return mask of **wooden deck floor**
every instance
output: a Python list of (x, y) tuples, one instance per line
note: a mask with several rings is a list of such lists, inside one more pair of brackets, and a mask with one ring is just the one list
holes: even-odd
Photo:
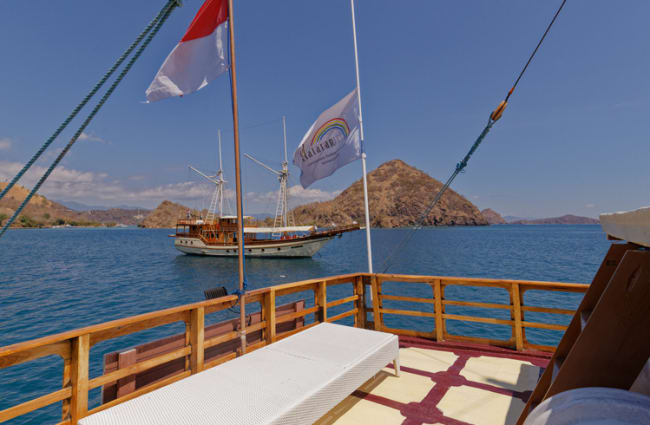
[(548, 363), (550, 354), (540, 352), (520, 352), (472, 344), (438, 343), (418, 338), (400, 337), (401, 374), (399, 378), (394, 376), (390, 365), (320, 419), (317, 425), (358, 425), (363, 424), (386, 425), (400, 424), (407, 425), (436, 424), (452, 425), (471, 424), (482, 425), (515, 424), (541, 373)]

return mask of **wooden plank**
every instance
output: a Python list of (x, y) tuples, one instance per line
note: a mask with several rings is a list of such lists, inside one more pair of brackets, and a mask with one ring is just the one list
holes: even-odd
[[(188, 370), (164, 379), (152, 384), (140, 388), (133, 392), (122, 397), (103, 404), (89, 411), (86, 416), (97, 413), (104, 410), (152, 391), (159, 388), (163, 387), (187, 377), (191, 375), (191, 371)], [(76, 424), (73, 420), (72, 425)]]
[(232, 331), (216, 337), (210, 338), (204, 341), (204, 349), (206, 349), (228, 341), (230, 341), (239, 337), (238, 331)]
[(436, 336), (435, 332), (425, 332), (406, 329), (384, 327), (383, 331), (399, 335), (403, 335), (407, 336), (427, 338), (432, 339)]
[[(71, 358), (69, 357), (64, 360), (62, 378), (62, 389), (69, 388), (71, 392)], [(62, 400), (62, 420), (67, 420), (70, 416), (70, 399), (69, 397)], [(71, 348), (71, 340), (67, 343)], [(70, 347), (70, 353), (71, 349)]]
[(366, 315), (365, 296), (365, 286), (363, 281), (363, 277), (358, 276), (355, 281), (355, 285), (354, 290), (357, 297), (356, 306), (358, 314), (355, 318), (355, 327), (366, 329), (366, 321), (367, 313)]
[(524, 347), (525, 349), (529, 349), (548, 352), (554, 352), (556, 348), (556, 347), (548, 345), (533, 344), (531, 343), (525, 342)]
[(436, 313), (430, 312), (419, 311), (411, 310), (386, 309), (385, 309), (383, 308), (379, 311), (384, 314), (402, 315), (418, 317), (429, 317), (434, 318)]
[(190, 317), (190, 310), (183, 310), (185, 311), (173, 312), (168, 314), (145, 319), (137, 321), (133, 320), (119, 326), (111, 327), (95, 332), (90, 335), (90, 345), (92, 346), (102, 341), (160, 326), (180, 321), (188, 321)]
[(205, 327), (204, 316), (204, 307), (198, 307), (198, 308), (191, 310), (190, 321), (190, 342), (191, 346), (190, 363), (190, 369), (193, 375), (203, 370), (204, 362), (204, 331)]
[(327, 300), (327, 287), (325, 281), (318, 283), (318, 288), (315, 294), (315, 298), (318, 309), (317, 320), (321, 322), (327, 322), (327, 309), (328, 305)]
[(292, 294), (300, 292), (312, 291), (316, 290), (318, 286), (318, 282), (313, 282), (311, 283), (303, 283), (299, 285), (297, 284), (294, 285), (290, 284), (282, 285), (281, 284), (279, 288), (275, 288), (276, 297), (281, 296)]
[(416, 297), (398, 296), (394, 295), (382, 294), (382, 299), (385, 300), (391, 300), (422, 303), (434, 304), (434, 300), (433, 298), (429, 299), (429, 298)]
[(191, 353), (191, 346), (186, 346), (165, 354), (143, 361), (131, 365), (103, 375), (95, 378), (89, 381), (89, 389), (93, 389), (106, 384), (117, 380), (127, 376), (136, 374), (154, 367), (185, 356)]
[(355, 315), (357, 313), (357, 309), (355, 308), (353, 309), (348, 311), (329, 318), (328, 317), (327, 322), (334, 322), (343, 319), (343, 318)]
[(320, 308), (319, 306), (315, 306), (303, 310), (283, 315), (277, 318), (276, 321), (277, 324), (288, 322), (293, 320), (299, 317), (303, 317), (310, 314), (318, 312)]
[(374, 329), (380, 331), (381, 331), (383, 326), (382, 319), (380, 312), (380, 294), (379, 283), (376, 276), (371, 276), (372, 303), (373, 309), (373, 315)]
[(237, 352), (233, 352), (226, 355), (222, 356), (221, 356), (215, 359), (205, 363), (204, 368), (204, 370), (211, 368), (236, 358), (237, 356)]
[(50, 355), (58, 355), (65, 359), (69, 359), (71, 351), (71, 344), (69, 340), (64, 340), (43, 345), (30, 346), (26, 344), (26, 348), (23, 350), (10, 350), (11, 346), (6, 349), (0, 350), (0, 369), (20, 364), (29, 361)]
[(334, 307), (345, 303), (352, 302), (353, 302), (359, 299), (359, 295), (353, 295), (348, 297), (331, 301), (326, 304), (327, 308)]
[(434, 293), (434, 301), (435, 327), (436, 341), (444, 341), (443, 315), (443, 297), (441, 283), (440, 279), (436, 279), (433, 281)]
[(514, 306), (503, 304), (492, 303), (476, 302), (465, 301), (453, 300), (442, 300), (442, 304), (445, 305), (463, 306), (470, 307), (486, 308), (495, 309), (501, 309), (512, 310)]
[(0, 422), (4, 422), (33, 411), (68, 398), (72, 395), (72, 389), (68, 387), (22, 403), (0, 411)]
[(568, 327), (567, 325), (553, 324), (534, 322), (522, 321), (521, 323), (523, 327), (530, 328), (546, 329), (551, 330), (565, 331)]
[(516, 351), (522, 351), (524, 347), (524, 343), (522, 323), (529, 323), (527, 322), (523, 322), (523, 315), (521, 307), (521, 301), (519, 289), (519, 285), (516, 283), (512, 285), (512, 293), (511, 291), (512, 302), (514, 309), (513, 313), (514, 319), (514, 334), (516, 346)]
[(510, 348), (514, 348), (515, 344), (514, 340), (512, 338), (508, 340), (502, 340), (489, 338), (465, 336), (452, 334), (445, 332), (444, 335), (444, 339), (448, 341), (467, 342), (479, 344)]
[(484, 317), (471, 316), (451, 314), (443, 314), (443, 318), (451, 320), (468, 321), (473, 322), (493, 324), (513, 326), (514, 322), (512, 320), (508, 320), (492, 318)]
[(565, 309), (553, 308), (534, 306), (526, 306), (524, 305), (520, 307), (522, 311), (545, 313), (562, 314), (571, 315), (575, 314), (576, 310)]
[(288, 337), (297, 333), (308, 329), (321, 323), (317, 322), (314, 322), (312, 323), (304, 326), (304, 327), (284, 332), (281, 333), (276, 336), (276, 341), (278, 341), (287, 337)]
[(76, 337), (72, 345), (71, 368), (71, 381), (70, 418), (72, 424), (76, 424), (78, 420), (86, 416), (88, 407), (89, 363), (90, 339), (90, 335), (87, 334)]
[(275, 296), (275, 292), (272, 288), (265, 297), (263, 307), (263, 313), (265, 320), (267, 323), (265, 334), (265, 338), (268, 345), (275, 342), (276, 336), (276, 319)]
[[(121, 397), (129, 393), (134, 391), (136, 387), (135, 375), (126, 375), (120, 378), (117, 382), (117, 398)], [(119, 353), (118, 358), (118, 369), (123, 369), (135, 364), (137, 361), (137, 353), (135, 349), (132, 349), (127, 351)], [(89, 383), (89, 390), (90, 388), (90, 381)]]

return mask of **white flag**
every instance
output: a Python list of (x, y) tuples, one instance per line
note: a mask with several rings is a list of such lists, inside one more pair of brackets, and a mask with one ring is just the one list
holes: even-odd
[(355, 89), (336, 104), (322, 113), (304, 136), (300, 144), (294, 154), (293, 163), (301, 169), (301, 184), (305, 189), (315, 181), (333, 174), (336, 170), (353, 161), (361, 158), (361, 150), (359, 116), (357, 90)]

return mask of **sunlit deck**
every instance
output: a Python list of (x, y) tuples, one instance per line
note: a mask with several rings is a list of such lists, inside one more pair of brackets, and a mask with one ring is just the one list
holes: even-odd
[(470, 424), (483, 425), (512, 424), (516, 422), (550, 357), (549, 353), (537, 352), (519, 352), (476, 344), (438, 343), (416, 337), (400, 337), (400, 351), (401, 375), (395, 378), (390, 365), (366, 383), (317, 422), (318, 425), (334, 424), (341, 425), (365, 424), (388, 425), (447, 424), (451, 425)]

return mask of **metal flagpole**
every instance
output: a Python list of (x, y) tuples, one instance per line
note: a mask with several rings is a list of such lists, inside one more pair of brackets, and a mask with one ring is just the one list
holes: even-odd
[(235, 50), (233, 4), (233, 0), (228, 0), (229, 15), (231, 74), (232, 107), (233, 115), (234, 147), (235, 164), (236, 186), (237, 212), (237, 229), (239, 288), (240, 320), (240, 329), (239, 333), (241, 344), (241, 354), (245, 354), (246, 350), (246, 328), (244, 279), (243, 216), (240, 159), (239, 131), (237, 94)]
[(368, 199), (367, 180), (366, 157), (364, 142), (364, 131), (362, 113), (361, 101), (360, 80), (358, 54), (357, 44), (356, 25), (354, 0), (350, 0), (352, 15), (352, 20), (355, 60), (358, 104), (359, 112), (360, 133), (362, 157), (363, 186), (364, 196), (365, 220), (366, 229), (367, 249), (368, 269), (369, 273), (373, 273), (372, 251), (369, 212)]

